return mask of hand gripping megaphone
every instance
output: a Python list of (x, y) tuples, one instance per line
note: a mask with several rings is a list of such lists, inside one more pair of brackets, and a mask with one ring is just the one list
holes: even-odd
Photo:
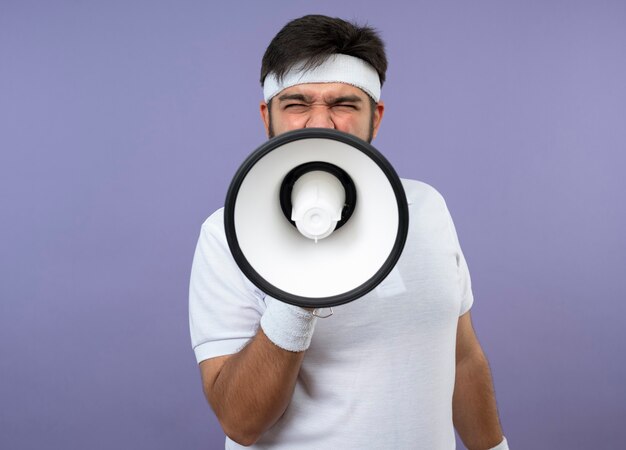
[(409, 219), (407, 201), (400, 179), (389, 162), (371, 145), (351, 135), (331, 129), (301, 129), (282, 134), (268, 141), (251, 154), (238, 169), (227, 192), (224, 213), (225, 233), (231, 253), (245, 276), (263, 292), (281, 301), (302, 307), (319, 308), (336, 306), (355, 300), (375, 288), (392, 270), (401, 254), (407, 237)]

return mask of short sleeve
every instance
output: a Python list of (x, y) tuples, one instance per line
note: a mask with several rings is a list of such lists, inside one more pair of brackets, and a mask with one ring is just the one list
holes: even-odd
[(189, 319), (192, 346), (198, 363), (209, 358), (235, 353), (241, 349), (256, 333), (260, 319), (265, 309), (264, 295), (250, 283), (237, 266), (228, 248), (223, 225), (223, 208), (207, 219), (202, 226), (193, 261), (190, 280), (189, 297)]
[(461, 306), (459, 316), (461, 316), (470, 310), (474, 300), (471, 283), (471, 279), (467, 263), (462, 250), (460, 244), (454, 223), (450, 214), (446, 206), (446, 210), (448, 217), (450, 230), (456, 251), (456, 260), (459, 277), (459, 288), (461, 296)]

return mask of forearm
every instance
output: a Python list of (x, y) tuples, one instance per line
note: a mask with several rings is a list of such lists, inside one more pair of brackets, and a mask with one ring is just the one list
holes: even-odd
[(482, 450), (489, 449), (499, 444), (502, 440), (503, 436), (498, 416), (492, 379), (487, 360), (482, 352), (475, 352), (457, 363), (456, 370), (456, 379), (453, 400), (453, 416), (454, 424), (465, 446), (471, 450)]
[(239, 443), (249, 445), (255, 441), (280, 418), (290, 401), (305, 352), (292, 352), (281, 349), (269, 340), (260, 327), (256, 336), (240, 351), (228, 359), (210, 388), (205, 387), (209, 400), (226, 434)]

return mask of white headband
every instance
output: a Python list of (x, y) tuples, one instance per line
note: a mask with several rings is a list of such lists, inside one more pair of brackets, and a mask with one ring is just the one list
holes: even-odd
[(334, 54), (318, 67), (308, 70), (303, 70), (304, 63), (301, 63), (286, 73), (280, 82), (273, 72), (269, 73), (264, 80), (263, 89), (265, 102), (269, 102), (273, 97), (283, 90), (296, 85), (308, 83), (331, 83), (336, 82), (349, 84), (361, 89), (377, 102), (380, 100), (381, 86), (378, 74), (372, 66), (360, 58), (342, 54)]

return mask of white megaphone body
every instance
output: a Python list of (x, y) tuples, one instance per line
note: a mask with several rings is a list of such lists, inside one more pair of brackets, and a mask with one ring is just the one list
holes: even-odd
[(227, 241), (236, 263), (249, 280), (265, 293), (279, 300), (299, 306), (317, 308), (334, 306), (355, 300), (375, 288), (392, 270), (401, 254), (408, 233), (408, 206), (401, 182), (389, 162), (371, 145), (351, 135), (330, 129), (303, 129), (285, 133), (268, 141), (249, 156), (239, 169), (232, 181), (226, 197), (224, 220)]

